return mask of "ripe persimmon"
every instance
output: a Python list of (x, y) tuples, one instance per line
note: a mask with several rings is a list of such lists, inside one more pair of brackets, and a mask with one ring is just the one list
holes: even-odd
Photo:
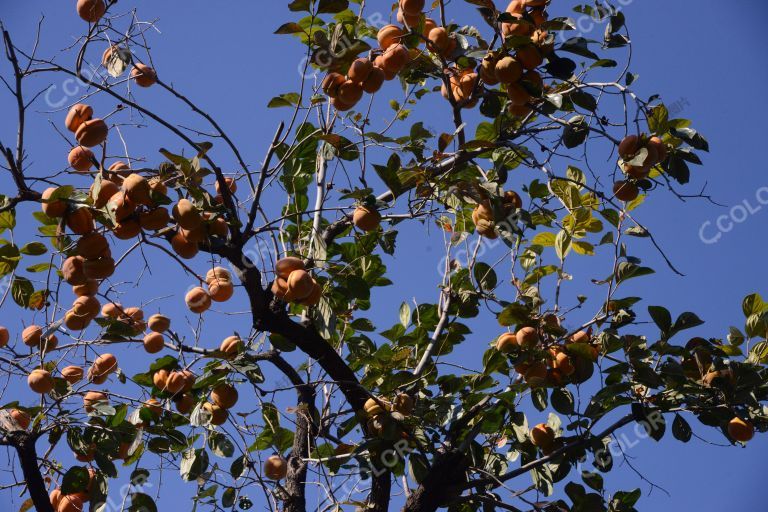
[(632, 201), (638, 197), (639, 193), (639, 188), (633, 182), (621, 180), (614, 183), (613, 187), (613, 191), (616, 198), (622, 201), (628, 202)]
[(495, 346), (497, 350), (505, 354), (514, 351), (515, 348), (519, 346), (516, 335), (513, 333), (504, 333), (498, 338)]
[(395, 25), (389, 25), (384, 26), (380, 29), (377, 35), (377, 39), (380, 47), (385, 50), (394, 44), (399, 42), (400, 39), (405, 35), (401, 28)]
[(68, 163), (76, 172), (83, 173), (87, 173), (92, 167), (95, 156), (91, 150), (85, 147), (79, 145), (74, 147), (68, 154)]
[(287, 474), (287, 461), (282, 457), (278, 455), (271, 455), (266, 461), (264, 465), (264, 473), (267, 478), (277, 481), (282, 480)]
[(132, 202), (124, 191), (121, 190), (112, 195), (106, 205), (106, 207), (112, 214), (117, 221), (119, 221), (133, 214), (136, 209), (136, 204)]
[(324, 78), (321, 84), (321, 87), (325, 94), (332, 98), (336, 98), (338, 94), (338, 89), (346, 80), (343, 75), (335, 72), (331, 72)]
[(209, 402), (205, 402), (202, 407), (211, 417), (210, 422), (213, 425), (221, 425), (227, 420), (228, 416), (228, 411), (224, 409), (217, 405), (213, 404)]
[(143, 345), (146, 352), (152, 354), (160, 352), (164, 347), (164, 338), (162, 334), (158, 332), (150, 332), (145, 335), (143, 339)]
[(366, 232), (369, 232), (377, 229), (381, 221), (381, 215), (375, 208), (361, 205), (356, 208), (353, 214), (353, 224), (359, 229)]
[(347, 78), (355, 82), (361, 83), (366, 80), (374, 67), (372, 61), (368, 58), (358, 58), (351, 64), (347, 72)]
[(131, 202), (148, 206), (153, 206), (154, 204), (150, 197), (150, 187), (148, 181), (142, 176), (136, 173), (132, 173), (125, 177), (122, 186)]
[(89, 191), (89, 194), (93, 202), (93, 206), (98, 209), (103, 208), (107, 203), (111, 197), (120, 191), (120, 187), (115, 182), (106, 179), (102, 179), (97, 191), (95, 185), (92, 185)]
[(410, 59), (410, 55), (406, 47), (402, 44), (396, 43), (387, 48), (387, 49), (382, 56), (381, 65), (382, 69), (385, 71), (396, 74), (400, 72)]
[(202, 222), (202, 217), (192, 202), (187, 199), (181, 198), (174, 206), (172, 210), (172, 215), (174, 219), (182, 228), (190, 230), (199, 226)]
[(88, 277), (85, 273), (85, 259), (81, 256), (71, 256), (64, 261), (61, 268), (62, 277), (69, 285), (81, 285), (87, 283)]
[(727, 429), (728, 434), (733, 440), (745, 443), (752, 439), (754, 435), (754, 427), (752, 423), (746, 420), (744, 420), (738, 417), (734, 417), (728, 422)]
[(196, 402), (194, 396), (190, 393), (185, 393), (174, 396), (174, 403), (178, 412), (183, 415), (187, 414), (192, 411)]
[(160, 207), (147, 211), (140, 212), (138, 221), (142, 229), (150, 231), (157, 231), (163, 229), (170, 223), (171, 217), (166, 208)]
[(49, 392), (53, 389), (54, 383), (52, 376), (47, 370), (41, 369), (35, 369), (28, 375), (28, 386), (32, 391), (40, 394), (44, 394)]
[(230, 384), (223, 383), (225, 384), (220, 384), (213, 389), (210, 396), (213, 403), (224, 409), (230, 409), (237, 403), (238, 397), (238, 393), (235, 387)]
[(538, 47), (531, 45), (518, 48), (516, 52), (516, 58), (526, 70), (533, 70), (543, 63), (544, 59)]
[(95, 404), (108, 402), (108, 398), (106, 394), (102, 392), (96, 391), (90, 391), (85, 393), (83, 397), (83, 402), (85, 411), (89, 413), (93, 412)]
[(519, 345), (523, 347), (532, 347), (536, 345), (539, 341), (539, 336), (535, 328), (527, 326), (518, 330), (516, 334), (516, 338)]
[(108, 255), (109, 247), (109, 243), (104, 235), (95, 231), (84, 235), (79, 238), (75, 247), (78, 255), (86, 259), (90, 259), (97, 258)]
[(97, 118), (93, 118), (82, 123), (78, 128), (75, 134), (75, 136), (81, 146), (92, 147), (96, 146), (104, 142), (108, 135), (108, 127), (104, 120)]
[(414, 16), (420, 14), (424, 10), (425, 4), (425, 0), (399, 0), (399, 8), (407, 15)]
[(288, 290), (286, 294), (286, 299), (291, 300), (300, 300), (306, 298), (313, 291), (314, 283), (311, 275), (304, 270), (295, 270), (288, 276), (287, 283)]
[(0, 348), (6, 347), (10, 339), (10, 334), (7, 328), (3, 326), (0, 326)]
[(85, 284), (72, 286), (72, 290), (75, 295), (79, 297), (86, 296), (94, 296), (98, 293), (99, 283), (97, 280), (92, 279), (88, 279)]
[(298, 301), (299, 304), (306, 306), (313, 306), (319, 303), (322, 296), (322, 288), (315, 280), (314, 285), (312, 290), (308, 296)]
[(618, 147), (618, 152), (620, 157), (625, 160), (630, 160), (639, 152), (640, 148), (640, 137), (634, 134), (630, 134), (623, 138)]
[(509, 56), (505, 56), (496, 62), (494, 70), (496, 78), (502, 83), (509, 84), (516, 82), (523, 76), (523, 68), (520, 62), (516, 58)]
[(106, 12), (106, 5), (104, 0), (78, 0), (76, 8), (77, 8), (77, 12), (81, 19), (90, 23), (97, 23)]
[(66, 367), (61, 370), (62, 377), (70, 384), (75, 384), (83, 379), (84, 375), (84, 371), (82, 367), (72, 365)]
[(186, 384), (186, 377), (182, 372), (178, 371), (170, 372), (166, 380), (165, 390), (172, 394), (176, 394), (184, 388)]
[(51, 200), (52, 195), (58, 189), (54, 187), (46, 188), (41, 195), (41, 209), (48, 217), (55, 218), (63, 217), (67, 208), (66, 202), (59, 199), (55, 199)]
[(149, 87), (153, 85), (157, 82), (157, 75), (155, 69), (143, 63), (135, 63), (133, 68), (130, 74), (131, 78), (135, 80), (136, 84), (141, 87)]
[(288, 256), (277, 261), (275, 265), (275, 271), (278, 276), (284, 278), (282, 279), (287, 279), (290, 274), (295, 270), (305, 270), (305, 266), (303, 260), (296, 257)]
[(83, 273), (86, 279), (99, 279), (97, 280), (105, 279), (114, 274), (115, 268), (115, 260), (110, 256), (104, 256), (97, 259), (90, 259), (83, 261)]
[(555, 439), (555, 432), (547, 424), (541, 423), (533, 427), (530, 432), (530, 435), (532, 443), (543, 450), (547, 450), (551, 448)]
[(66, 214), (65, 219), (67, 225), (72, 232), (79, 235), (84, 235), (94, 230), (93, 217), (90, 211), (87, 207), (80, 207), (72, 210)]
[(218, 302), (224, 302), (228, 300), (233, 296), (234, 290), (234, 284), (230, 281), (215, 281), (208, 285), (208, 292), (212, 300)]
[(93, 116), (93, 109), (88, 105), (80, 103), (77, 103), (70, 108), (65, 119), (65, 127), (74, 134), (83, 122), (90, 120)]
[(185, 259), (190, 259), (197, 255), (199, 248), (197, 243), (191, 242), (186, 239), (181, 232), (176, 232), (171, 240), (171, 246), (176, 254)]
[(204, 289), (198, 286), (191, 289), (185, 296), (185, 302), (189, 310), (197, 314), (201, 314), (210, 308), (211, 302), (211, 297)]
[(164, 315), (160, 314), (155, 314), (150, 316), (148, 320), (148, 328), (152, 331), (159, 333), (167, 331), (170, 327), (171, 322), (170, 318)]
[(243, 345), (243, 341), (237, 336), (232, 335), (226, 338), (222, 341), (220, 345), (219, 350), (224, 356), (228, 358), (232, 358), (236, 356), (241, 349)]

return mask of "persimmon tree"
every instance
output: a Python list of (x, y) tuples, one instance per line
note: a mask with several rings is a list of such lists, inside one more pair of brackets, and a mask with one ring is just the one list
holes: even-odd
[[(612, 436), (641, 424), (655, 441), (667, 435), (688, 443), (695, 423), (718, 430), (729, 443), (745, 443), (768, 426), (765, 407), (768, 307), (757, 294), (744, 299), (745, 327), (686, 340), (685, 331), (704, 323), (692, 312), (676, 312), (623, 293), (627, 281), (652, 275), (652, 265), (679, 272), (641, 216), (646, 197), (667, 192), (686, 199), (685, 186), (709, 143), (684, 119), (672, 119), (660, 97), (643, 98), (632, 91), (631, 42), (624, 14), (608, 4), (575, 8), (606, 26), (601, 42), (572, 34), (576, 27), (556, 1), (515, 0), (505, 7), (488, 0), (465, 0), (481, 13), (482, 27), (452, 22), (449, 2), (312, 0), (285, 2), (294, 19), (278, 27), (275, 38), (307, 55), (304, 77), (293, 91), (276, 91), (268, 105), (287, 113), (260, 155), (250, 155), (178, 81), (173, 86), (149, 51), (152, 25), (123, 1), (79, 0), (71, 14), (85, 20), (76, 43), (49, 57), (35, 44), (25, 49), (4, 26), (3, 82), (15, 108), (16, 141), (0, 140), (4, 172), (0, 202), (0, 272), (9, 285), (2, 299), (0, 366), (4, 380), (0, 438), (23, 476), (0, 491), (27, 494), (22, 510), (66, 512), (103, 509), (117, 478), (188, 481), (196, 508), (308, 510), (508, 510), (634, 511), (640, 490), (605, 489), (600, 473), (613, 469)], [(25, 130), (41, 94), (26, 84), (75, 77), (88, 86), (84, 93), (55, 114), (51, 135), (69, 141), (66, 172), (46, 173), (36, 168)], [(412, 285), (392, 270), (414, 256), (435, 258), (434, 301), (414, 304), (378, 303), (370, 298), (374, 287), (395, 287), (406, 298)], [(148, 86), (199, 119), (199, 127), (182, 127), (141, 96)], [(141, 137), (140, 122), (164, 129), (156, 154), (129, 155), (125, 141)], [(426, 254), (421, 240), (398, 233), (409, 224), (427, 234), (443, 233), (445, 254)], [(207, 319), (247, 306), (214, 341), (199, 335)], [(432, 132), (421, 104), (434, 96), (453, 124)], [(152, 496), (136, 488), (122, 506), (131, 511), (158, 509)], [(174, 269), (187, 277), (156, 288), (141, 267), (162, 273)], [(573, 259), (592, 258), (601, 279), (571, 273)], [(498, 338), (482, 340), (472, 329), (498, 322)], [(140, 303), (122, 303), (123, 290), (135, 286), (144, 294)], [(657, 261), (643, 264), (635, 254), (637, 246), (652, 247)], [(122, 371), (126, 357), (143, 361), (139, 373)], [(101, 63), (97, 74), (84, 73), (87, 63)], [(384, 121), (372, 113), (393, 109)]]

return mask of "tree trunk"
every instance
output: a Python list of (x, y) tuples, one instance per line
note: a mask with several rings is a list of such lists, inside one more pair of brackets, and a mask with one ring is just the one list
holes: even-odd
[(36, 512), (55, 512), (50, 503), (49, 496), (38, 464), (36, 448), (36, 443), (37, 437), (27, 432), (18, 431), (8, 433), (7, 440), (2, 444), (7, 444), (12, 446), (16, 449), (25, 481)]
[(315, 401), (314, 389), (308, 385), (301, 385), (298, 390), (296, 430), (291, 454), (288, 459), (288, 470), (285, 487), (288, 495), (284, 503), (284, 512), (306, 512), (306, 478), (308, 465), (305, 459), (309, 456), (312, 441), (316, 435), (317, 429), (312, 418)]

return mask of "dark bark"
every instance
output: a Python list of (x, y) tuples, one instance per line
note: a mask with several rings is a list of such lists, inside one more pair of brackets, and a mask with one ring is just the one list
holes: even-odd
[(465, 455), (459, 451), (454, 450), (441, 455), (436, 458), (429, 473), (421, 484), (408, 498), (402, 512), (433, 512), (439, 508), (448, 506), (461, 495), (463, 486), (466, 484), (467, 478), (468, 461)]
[(365, 510), (372, 512), (386, 512), (389, 508), (389, 504), (391, 493), (391, 485), (392, 483), (390, 470), (373, 477), (371, 492), (368, 498), (368, 508)]
[(33, 434), (23, 431), (14, 431), (7, 434), (2, 440), (0, 444), (11, 446), (15, 449), (18, 455), (23, 476), (36, 511), (39, 512), (55, 512), (50, 503), (48, 492), (38, 464), (38, 460), (36, 448), (37, 437)]
[(306, 508), (306, 498), (305, 493), (307, 469), (308, 465), (305, 460), (309, 455), (313, 441), (317, 433), (317, 429), (312, 417), (315, 404), (315, 393), (313, 388), (307, 385), (303, 385), (298, 388), (297, 413), (296, 427), (292, 451), (288, 459), (288, 472), (285, 487), (288, 497), (285, 501), (284, 512), (304, 512)]

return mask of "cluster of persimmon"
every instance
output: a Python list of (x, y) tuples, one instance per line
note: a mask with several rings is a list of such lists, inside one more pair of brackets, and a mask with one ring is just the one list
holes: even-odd
[(398, 393), (391, 401), (384, 397), (372, 397), (367, 400), (364, 405), (364, 410), (367, 420), (367, 430), (371, 433), (381, 436), (385, 434), (389, 427), (396, 425), (395, 419), (399, 421), (412, 414), (414, 410), (415, 404), (413, 397), (405, 393)]
[(49, 500), (52, 507), (55, 512), (80, 512), (84, 511), (91, 498), (90, 494), (93, 488), (96, 471), (92, 468), (88, 468), (89, 476), (89, 481), (85, 490), (77, 493), (63, 494), (60, 488), (53, 489), (49, 494)]
[(185, 259), (194, 258), (198, 253), (200, 244), (210, 240), (212, 236), (223, 238), (227, 237), (229, 229), (225, 219), (219, 216), (214, 217), (211, 213), (202, 211), (189, 199), (182, 198), (173, 206), (172, 215), (178, 226), (177, 231), (171, 236), (171, 246), (176, 254)]
[(614, 196), (621, 201), (632, 201), (638, 197), (639, 193), (638, 180), (642, 180), (648, 177), (653, 167), (665, 161), (668, 156), (668, 149), (666, 144), (659, 136), (651, 136), (630, 134), (621, 141), (618, 148), (620, 169), (626, 174), (627, 179), (618, 181), (613, 185)]
[(69, 152), (68, 159), (69, 164), (77, 173), (87, 173), (92, 167), (96, 157), (90, 148), (101, 144), (107, 139), (109, 128), (103, 119), (93, 117), (93, 108), (88, 105), (79, 103), (72, 106), (69, 110), (65, 120), (65, 125), (68, 130), (74, 133), (78, 144)]
[(189, 290), (185, 297), (185, 302), (189, 310), (197, 314), (201, 314), (209, 309), (213, 301), (220, 302), (224, 302), (230, 299), (234, 293), (234, 286), (230, 272), (222, 267), (215, 267), (207, 272), (205, 278), (207, 290), (200, 286), (194, 287)]
[[(499, 236), (495, 229), (497, 225), (496, 216), (491, 200), (487, 199), (477, 205), (472, 213), (472, 218), (477, 231), (480, 235), (490, 239), (495, 239)], [(515, 191), (506, 191), (501, 200), (502, 220), (508, 218), (516, 210), (522, 208), (522, 199)]]
[[(407, 27), (390, 24), (381, 28), (376, 36), (380, 47), (369, 57), (359, 58), (352, 62), (347, 71), (346, 76), (336, 72), (329, 73), (324, 79), (321, 86), (326, 95), (330, 96), (332, 105), (339, 111), (346, 111), (354, 107), (360, 100), (364, 93), (373, 94), (379, 90), (385, 81), (393, 80), (419, 52), (410, 50), (401, 41), (410, 34), (410, 30), (418, 28), (422, 22), (425, 0), (399, 0), (398, 21)], [(432, 19), (424, 19), (421, 37), (426, 42), (429, 32), (437, 26)]]
[(514, 359), (516, 371), (529, 386), (534, 387), (548, 386), (553, 387), (561, 387), (573, 382), (578, 383), (586, 381), (594, 371), (593, 365), (598, 360), (599, 348), (587, 331), (578, 331), (567, 337), (564, 343), (558, 342), (564, 332), (559, 323), (559, 318), (553, 314), (546, 314), (540, 321), (538, 326), (525, 326), (512, 333), (503, 333), (496, 341), (496, 350), (509, 355)]
[[(738, 385), (737, 373), (729, 366), (723, 366), (716, 362), (716, 355), (712, 342), (700, 337), (693, 337), (685, 344), (685, 353), (680, 360), (683, 373), (686, 377), (706, 387), (719, 389), (729, 394), (734, 392)], [(754, 435), (754, 425), (747, 419), (743, 419), (738, 416), (734, 416), (725, 427), (728, 434), (734, 441), (745, 442), (751, 440)]]
[(45, 336), (43, 327), (36, 325), (29, 325), (22, 332), (22, 341), (27, 347), (38, 349), (45, 353), (54, 350), (58, 344), (58, 339), (54, 333), (50, 333)]
[(505, 42), (500, 49), (488, 53), (483, 59), (478, 68), (478, 75), (485, 85), (491, 86), (501, 84), (505, 90), (509, 100), (508, 109), (512, 115), (522, 117), (529, 114), (532, 110), (530, 104), (535, 98), (540, 97), (545, 88), (543, 78), (536, 70), (544, 61), (545, 57), (554, 50), (554, 38), (542, 26), (548, 19), (546, 8), (549, 0), (512, 0), (505, 10), (506, 14), (514, 20), (502, 22), (501, 29), (503, 37), (516, 36), (516, 44), (508, 46)]
[(276, 264), (275, 269), (276, 275), (271, 288), (273, 294), (284, 301), (291, 302), (306, 306), (313, 306), (319, 303), (322, 293), (322, 287), (306, 269), (304, 262), (300, 258), (292, 257), (286, 257), (279, 260)]
[[(189, 414), (197, 402), (197, 398), (193, 395), (192, 391), (196, 378), (195, 374), (188, 369), (178, 370), (169, 370), (164, 368), (155, 371), (152, 377), (154, 386), (162, 393), (167, 393), (174, 404), (178, 412), (183, 415)], [(152, 413), (152, 417), (156, 420), (159, 419), (163, 409), (160, 403), (156, 398), (152, 397), (150, 403), (145, 404)]]

